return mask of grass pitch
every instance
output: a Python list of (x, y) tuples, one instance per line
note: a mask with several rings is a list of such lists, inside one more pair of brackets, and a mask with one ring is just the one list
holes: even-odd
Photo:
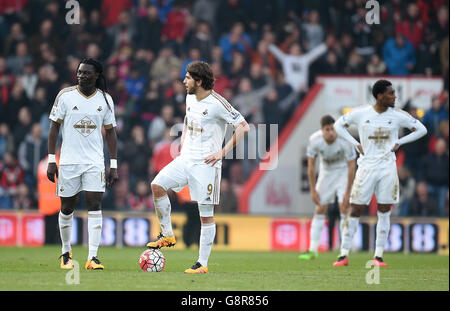
[(367, 284), (365, 276), (373, 270), (365, 267), (367, 261), (372, 259), (373, 253), (355, 253), (350, 255), (350, 266), (337, 268), (332, 266), (337, 256), (335, 252), (321, 253), (318, 259), (311, 261), (298, 261), (298, 253), (290, 252), (239, 252), (213, 251), (209, 261), (209, 273), (204, 275), (188, 275), (183, 273), (185, 269), (194, 264), (198, 256), (198, 250), (162, 249), (166, 259), (166, 266), (161, 273), (150, 273), (141, 271), (137, 261), (144, 248), (125, 248), (99, 247), (99, 257), (105, 266), (104, 271), (85, 271), (84, 266), (88, 252), (86, 247), (73, 247), (73, 259), (79, 263), (79, 284), (66, 284), (66, 275), (68, 271), (60, 270), (58, 257), (60, 253), (60, 246), (46, 246), (41, 248), (0, 248), (0, 291), (69, 291), (73, 290), (132, 291), (311, 291), (449, 291), (449, 257), (430, 254), (400, 254), (386, 253), (384, 257), (389, 266), (380, 269), (379, 284)]

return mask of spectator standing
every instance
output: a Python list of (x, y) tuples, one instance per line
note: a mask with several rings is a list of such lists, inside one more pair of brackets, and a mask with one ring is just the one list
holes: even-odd
[(188, 46), (189, 50), (196, 47), (200, 52), (200, 58), (204, 59), (209, 63), (211, 59), (211, 51), (214, 45), (214, 39), (212, 35), (210, 25), (206, 22), (199, 22), (195, 30), (191, 35), (190, 39), (188, 39)]
[(429, 135), (436, 136), (439, 131), (439, 125), (442, 120), (448, 120), (449, 116), (448, 112), (438, 96), (433, 96), (432, 98), (431, 109), (427, 110), (423, 118), (423, 123), (427, 128)]
[(6, 153), (4, 157), (3, 168), (0, 174), (0, 186), (6, 191), (9, 196), (14, 197), (17, 193), (18, 188), (17, 188), (20, 184), (24, 183), (24, 173), (22, 169), (19, 165), (15, 156), (11, 153)]
[(427, 217), (428, 216), (433, 216), (435, 217), (440, 215), (439, 211), (437, 207), (437, 202), (435, 198), (431, 195), (429, 195), (427, 186), (426, 182), (421, 181), (417, 184), (416, 188), (416, 192), (413, 198), (409, 207), (409, 211), (408, 216), (414, 216), (418, 217), (423, 216)]
[(158, 19), (158, 8), (155, 6), (149, 6), (147, 10), (147, 15), (139, 18), (137, 22), (137, 33), (136, 42), (137, 48), (141, 48), (151, 50), (154, 54), (158, 53), (161, 46), (161, 34), (163, 26), (162, 22)]
[(26, 40), (26, 36), (23, 30), (23, 29), (22, 25), (18, 22), (16, 22), (11, 25), (9, 33), (5, 39), (4, 44), (4, 51), (3, 55), (7, 57), (12, 55), (16, 50), (16, 46), (17, 44)]
[(172, 48), (168, 46), (164, 46), (160, 51), (158, 56), (155, 60), (152, 67), (150, 74), (153, 79), (156, 79), (166, 81), (170, 79), (170, 74), (171, 70), (175, 69), (179, 72), (181, 65), (181, 61), (174, 53)]
[(114, 48), (116, 49), (120, 47), (127, 46), (131, 46), (134, 41), (136, 32), (134, 21), (132, 19), (131, 14), (129, 10), (124, 10), (119, 13), (118, 23), (109, 29), (108, 28), (108, 33), (113, 43)]
[(130, 185), (131, 189), (134, 189), (137, 183), (137, 181), (141, 179), (148, 180), (148, 163), (151, 156), (151, 152), (145, 136), (144, 127), (137, 125), (132, 128), (131, 135), (132, 140), (125, 143), (124, 147), (123, 160), (127, 162), (129, 167), (130, 181)]
[[(10, 132), (10, 130), (8, 124), (4, 123), (0, 123), (0, 163), (4, 157), (6, 153), (13, 153), (15, 149), (14, 148), (14, 140), (13, 136)], [(1, 172), (1, 168), (0, 166), (0, 170)]]
[(35, 97), (35, 93), (38, 80), (38, 76), (35, 71), (35, 68), (31, 61), (27, 62), (25, 62), (23, 69), (23, 71), (20, 77), (21, 82), (24, 89), (27, 97), (28, 99), (32, 99)]
[(305, 35), (307, 44), (306, 49), (308, 51), (312, 50), (323, 42), (325, 37), (325, 33), (323, 27), (320, 23), (320, 16), (318, 10), (312, 10), (308, 16), (308, 20), (302, 24), (302, 28)]
[(237, 198), (230, 185), (230, 183), (228, 179), (224, 178), (221, 180), (220, 191), (221, 199), (216, 212), (221, 213), (237, 213), (238, 202)]
[(437, 198), (438, 208), (440, 217), (445, 216), (445, 202), (448, 191), (449, 183), (449, 177), (448, 173), (449, 167), (449, 163), (448, 148), (444, 139), (439, 138), (436, 143), (435, 153), (429, 153), (422, 158), (421, 165), (421, 179), (427, 183), (429, 193), (433, 196)]
[(120, 12), (130, 9), (132, 6), (132, 0), (101, 0), (101, 20), (104, 27), (108, 28), (113, 26), (118, 22)]
[(42, 136), (42, 132), (41, 127), (39, 123), (34, 123), (31, 128), (31, 132), (27, 134), (24, 140), (20, 143), (18, 151), (18, 157), (19, 163), (24, 172), (24, 177), (25, 181), (30, 187), (33, 191), (35, 189), (37, 180), (37, 173), (38, 166), (41, 160), (46, 157), (47, 153), (47, 140)]
[(136, 189), (135, 189), (134, 193), (130, 193), (128, 196), (128, 204), (132, 210), (137, 211), (141, 211), (146, 212), (154, 210), (154, 207), (152, 197), (149, 192), (149, 188), (145, 180), (139, 180), (136, 185)]
[(397, 22), (395, 28), (396, 33), (399, 33), (403, 35), (411, 42), (415, 49), (417, 49), (423, 38), (424, 33), (425, 25), (419, 14), (419, 8), (416, 3), (412, 2), (407, 5), (406, 16), (403, 20)]
[(16, 75), (20, 75), (23, 73), (23, 69), (26, 63), (30, 63), (32, 60), (31, 56), (28, 53), (28, 49), (26, 43), (23, 41), (16, 44), (15, 54), (8, 57), (7, 60), (7, 66), (11, 71), (12, 73)]
[(23, 107), (19, 109), (18, 118), (18, 122), (15, 126), (13, 132), (15, 146), (15, 150), (18, 150), (18, 148), (20, 144), (25, 138), (27, 134), (31, 131), (32, 123), (32, 118), (31, 113), (28, 107)]
[(308, 85), (309, 69), (310, 64), (327, 51), (328, 47), (331, 43), (332, 37), (327, 37), (327, 43), (322, 43), (307, 53), (303, 54), (302, 49), (299, 43), (292, 44), (289, 49), (289, 54), (285, 53), (274, 44), (269, 45), (270, 52), (274, 54), (277, 59), (281, 64), (286, 81), (297, 93), (306, 93), (309, 87)]
[(416, 183), (410, 172), (406, 167), (401, 166), (397, 168), (398, 173), (400, 190), (400, 200), (398, 204), (396, 209), (393, 209), (393, 212), (396, 212), (398, 216), (409, 216), (409, 208), (412, 201), (415, 193)]
[(233, 51), (238, 51), (245, 55), (247, 54), (247, 46), (251, 46), (250, 36), (245, 32), (245, 28), (243, 23), (239, 22), (234, 24), (229, 33), (222, 35), (219, 41), (219, 45), (222, 49), (222, 53), (223, 59), (227, 64), (231, 63), (233, 55)]
[(393, 38), (389, 39), (384, 43), (382, 51), (384, 60), (386, 64), (389, 74), (394, 75), (409, 75), (412, 71), (415, 65), (416, 61), (416, 57), (413, 45), (401, 34), (399, 33)]
[(385, 73), (386, 71), (386, 63), (382, 60), (378, 54), (373, 54), (370, 56), (370, 60), (366, 67), (367, 74), (372, 75), (381, 75)]

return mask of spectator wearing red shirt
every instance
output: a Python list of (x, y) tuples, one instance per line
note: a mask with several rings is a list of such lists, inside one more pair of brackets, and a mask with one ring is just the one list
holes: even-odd
[(149, 193), (149, 188), (145, 180), (140, 180), (136, 185), (136, 189), (135, 194), (129, 194), (128, 197), (128, 204), (132, 210), (139, 211), (149, 211), (154, 210), (154, 207), (152, 197)]
[[(4, 111), (1, 109), (6, 109), (6, 105), (10, 96), (11, 89), (14, 84), (14, 75), (12, 75), (9, 71), (6, 66), (6, 60), (4, 57), (0, 57), (0, 112)], [(0, 120), (3, 121), (7, 121), (2, 118), (5, 118), (5, 114), (1, 113), (0, 116)]]
[(414, 3), (410, 3), (407, 8), (407, 14), (406, 18), (396, 23), (396, 33), (400, 33), (407, 37), (407, 38), (413, 45), (416, 50), (423, 38), (424, 30), (425, 26), (424, 22), (420, 18), (419, 11), (419, 7)]
[(167, 19), (163, 27), (162, 32), (163, 40), (167, 39), (171, 41), (174, 41), (180, 44), (182, 43), (187, 31), (187, 18), (189, 14), (187, 10), (183, 8), (175, 1), (173, 9), (172, 9), (167, 16)]
[(131, 9), (132, 5), (132, 0), (102, 0), (101, 7), (101, 16), (102, 23), (104, 27), (109, 27), (113, 26), (117, 23), (119, 16), (120, 12), (125, 11), (123, 10)]
[(24, 183), (24, 174), (17, 161), (13, 154), (9, 153), (5, 153), (3, 167), (0, 177), (0, 183), (1, 187), (5, 189), (8, 193), (10, 195), (14, 196), (20, 184)]
[(21, 11), (26, 5), (28, 1), (29, 0), (1, 0), (0, 3), (0, 13), (1, 15), (6, 14), (12, 14)]
[(214, 90), (220, 94), (223, 94), (226, 89), (232, 87), (231, 82), (229, 78), (223, 74), (222, 66), (220, 62), (215, 62), (211, 64), (211, 66), (215, 79), (214, 86)]

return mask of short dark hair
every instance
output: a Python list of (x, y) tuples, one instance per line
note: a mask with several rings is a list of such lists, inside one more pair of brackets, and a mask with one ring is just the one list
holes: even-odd
[(336, 123), (335, 122), (335, 120), (332, 116), (328, 115), (326, 115), (322, 117), (320, 121), (322, 129), (325, 126), (332, 124)]
[(372, 95), (377, 99), (378, 94), (382, 94), (386, 92), (387, 88), (387, 87), (392, 86), (392, 84), (391, 82), (387, 80), (381, 79), (382, 80), (378, 80), (373, 86), (372, 91)]
[(214, 86), (214, 75), (210, 66), (208, 63), (200, 61), (195, 61), (193, 62), (192, 62), (187, 66), (186, 70), (191, 76), (195, 81), (197, 81), (201, 80), (202, 82), (202, 88), (206, 90), (212, 90)]

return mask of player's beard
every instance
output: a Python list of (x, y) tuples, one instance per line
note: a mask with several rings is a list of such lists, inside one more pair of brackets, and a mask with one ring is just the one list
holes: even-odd
[(395, 104), (395, 101), (387, 100), (385, 103), (386, 108), (390, 107), (393, 108), (394, 108)]
[(199, 88), (195, 85), (190, 88), (187, 88), (187, 92), (189, 95), (196, 94), (196, 93), (198, 89)]

